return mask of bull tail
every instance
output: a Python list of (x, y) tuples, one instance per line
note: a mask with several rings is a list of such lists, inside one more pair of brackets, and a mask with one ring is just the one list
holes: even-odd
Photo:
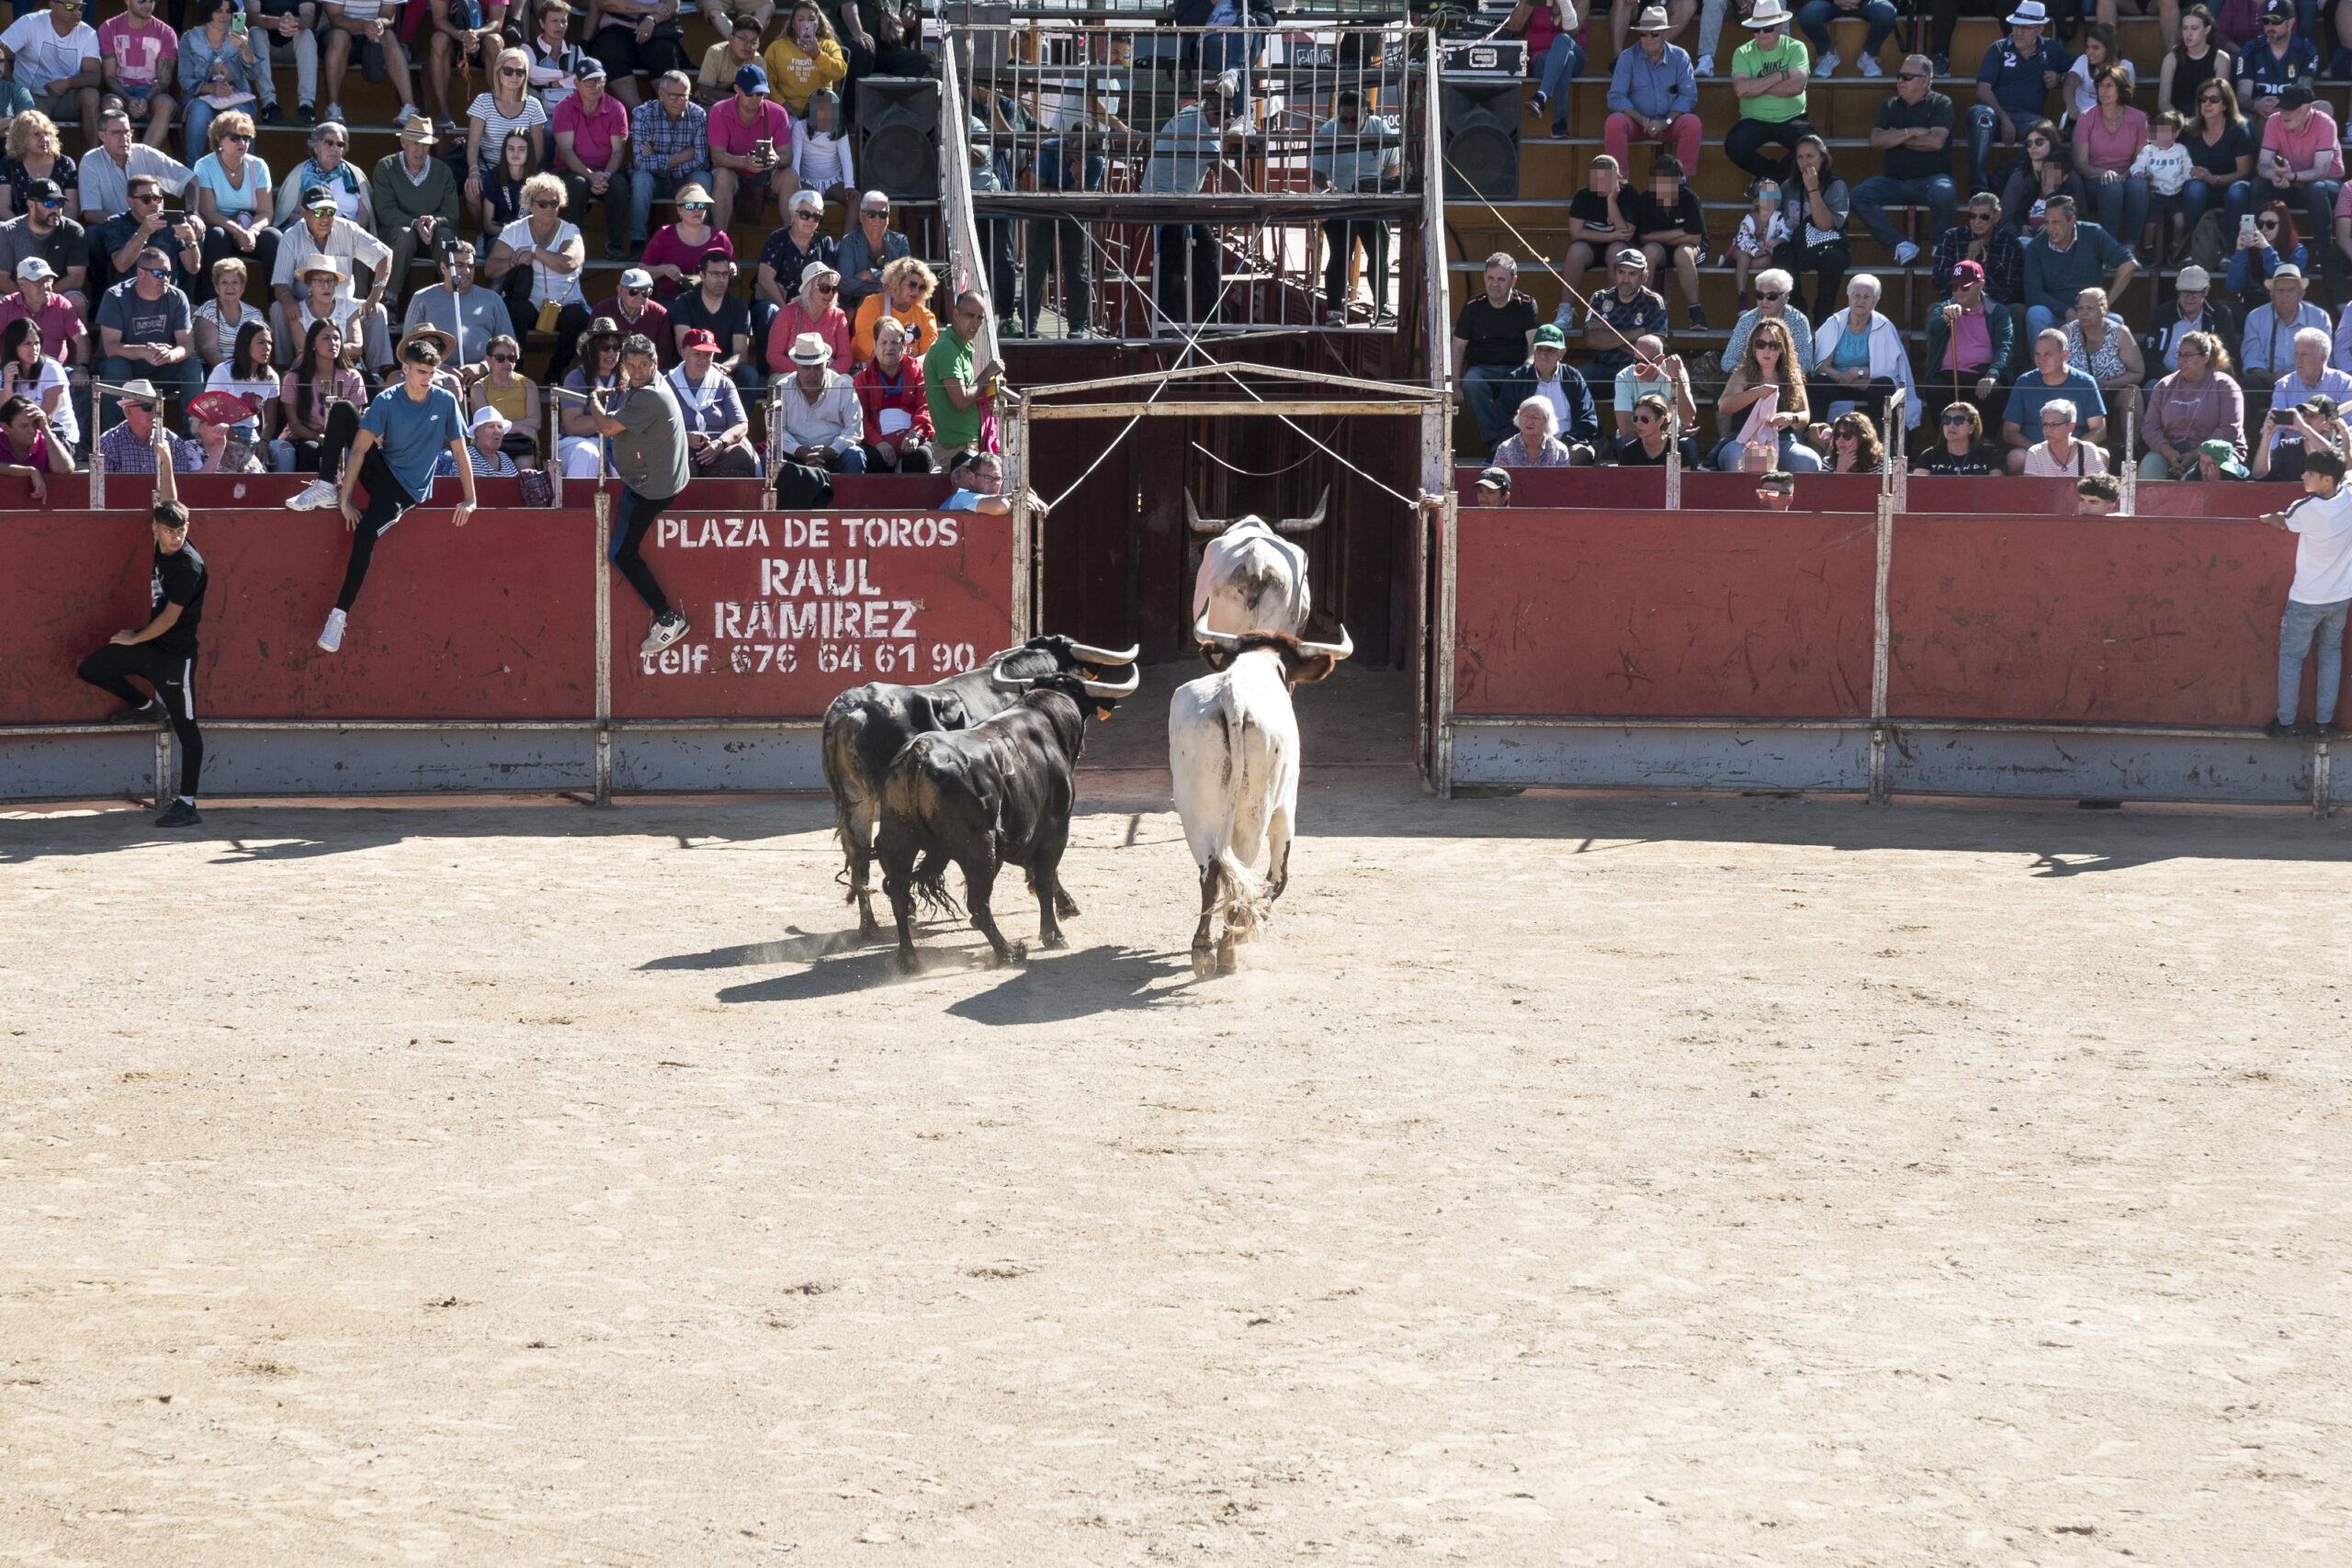
[(966, 912), (946, 887), (944, 880), (949, 863), (944, 856), (935, 852), (924, 853), (912, 873), (911, 891), (932, 918), (962, 919)]
[(1236, 698), (1231, 681), (1224, 683), (1221, 697), (1228, 770), (1224, 813), (1213, 857), (1221, 870), (1222, 909), (1228, 929), (1248, 930), (1262, 925), (1271, 914), (1272, 903), (1265, 882), (1239, 861), (1233, 852), (1239, 810), (1249, 793), (1248, 769), (1250, 765), (1249, 718), (1243, 706)]

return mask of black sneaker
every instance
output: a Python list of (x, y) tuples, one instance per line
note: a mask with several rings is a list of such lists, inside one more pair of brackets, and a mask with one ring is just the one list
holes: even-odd
[(172, 804), (156, 820), (155, 825), (160, 828), (173, 829), (199, 826), (202, 819), (195, 805), (187, 800), (175, 798)]
[(2301, 721), (2293, 727), (2292, 734), (2298, 739), (2313, 739), (2320, 738), (2322, 734), (2322, 728), (2314, 721)]
[(133, 723), (161, 723), (168, 721), (168, 710), (165, 704), (158, 697), (151, 696), (147, 701), (122, 715), (119, 722)]
[(1949, 55), (1940, 53), (1933, 56), (1932, 62), (1934, 76), (1939, 79), (1950, 77), (1951, 73), (1951, 63)]
[(1703, 332), (1709, 330), (1709, 325), (1703, 310), (1700, 306), (1694, 304), (1689, 307), (1690, 326), (1692, 330)]
[(263, 107), (261, 115), (262, 122), (266, 124), (278, 124), (283, 122), (284, 115), (280, 106), (274, 102)]
[(2295, 732), (2293, 727), (2274, 717), (2267, 722), (2264, 728), (2264, 732), (2267, 737), (2274, 739), (2292, 739)]
[(317, 121), (315, 110), (312, 105), (304, 103), (298, 106), (296, 113), (296, 122), (300, 125), (307, 127), (315, 125)]

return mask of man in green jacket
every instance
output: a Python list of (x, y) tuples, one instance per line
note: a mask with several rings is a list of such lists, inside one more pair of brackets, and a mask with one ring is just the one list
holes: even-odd
[(389, 288), (395, 300), (406, 295), (411, 265), (421, 252), (438, 261), (437, 251), (442, 243), (458, 238), (460, 207), (458, 183), (447, 163), (431, 155), (437, 140), (429, 118), (420, 113), (406, 119), (400, 134), (401, 151), (381, 159), (374, 169), (375, 214), (379, 230), (392, 252)]

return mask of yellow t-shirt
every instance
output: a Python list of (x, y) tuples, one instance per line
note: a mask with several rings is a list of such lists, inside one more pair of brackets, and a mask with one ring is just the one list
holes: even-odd
[(788, 34), (771, 43), (763, 57), (770, 80), (771, 95), (798, 120), (806, 116), (809, 97), (818, 90), (834, 88), (847, 74), (846, 60), (837, 41), (820, 37), (818, 52), (813, 56), (802, 50)]

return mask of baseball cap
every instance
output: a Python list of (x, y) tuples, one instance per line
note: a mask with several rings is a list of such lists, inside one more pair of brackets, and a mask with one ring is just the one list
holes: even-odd
[(53, 268), (43, 258), (37, 256), (29, 256), (19, 262), (14, 269), (16, 276), (20, 279), (51, 279), (56, 276)]
[(689, 352), (700, 350), (715, 352), (720, 347), (716, 334), (708, 329), (692, 328), (685, 333), (682, 344), (683, 351)]
[(58, 200), (62, 198), (62, 189), (54, 179), (41, 178), (28, 182), (25, 195), (28, 200)]
[(583, 56), (574, 73), (574, 80), (603, 79), (607, 76), (607, 70), (602, 61), (592, 53)]
[(1549, 346), (1565, 348), (1566, 341), (1565, 333), (1555, 324), (1546, 324), (1538, 328), (1534, 336), (1533, 343), (1536, 347)]
[(1482, 488), (1492, 487), (1508, 495), (1512, 488), (1511, 475), (1503, 468), (1491, 466), (1483, 469), (1478, 477), (1477, 485)]
[(1972, 284), (1980, 284), (1984, 281), (1985, 274), (1981, 265), (1972, 260), (1964, 259), (1955, 264), (1953, 270), (1953, 285), (1957, 288)]
[(322, 186), (311, 186), (303, 190), (301, 201), (304, 208), (307, 211), (339, 210), (334, 196), (329, 188)]
[(2204, 457), (2211, 458), (2222, 471), (2237, 478), (2247, 478), (2247, 469), (2238, 461), (2234, 448), (2229, 441), (2217, 438), (2200, 444), (2198, 450)]
[(741, 91), (764, 94), (769, 90), (769, 81), (763, 67), (758, 64), (746, 64), (738, 69), (733, 80), (734, 88)]
[(632, 267), (625, 270), (619, 281), (622, 288), (650, 290), (654, 285), (650, 271), (638, 267)]
[(2290, 111), (2315, 102), (2315, 93), (2310, 85), (2299, 81), (2288, 85), (2279, 95), (2279, 107), (2282, 112)]

